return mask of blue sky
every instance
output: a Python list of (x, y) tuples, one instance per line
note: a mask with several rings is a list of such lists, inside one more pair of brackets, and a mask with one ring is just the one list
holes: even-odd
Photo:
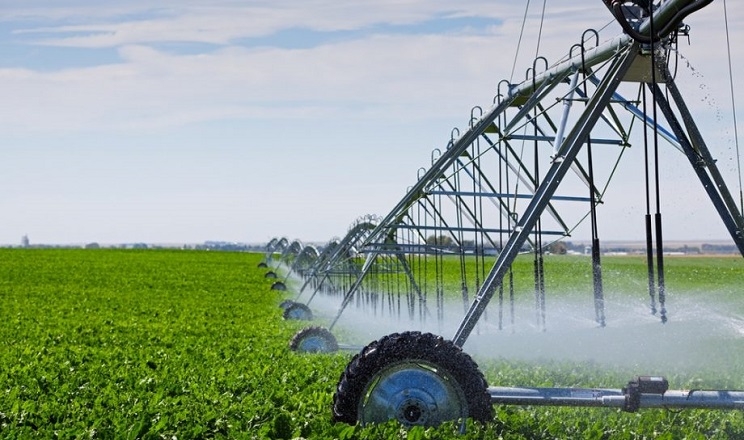
[[(518, 78), (535, 57), (540, 1), (528, 13), (528, 29), (518, 55), (516, 49), (525, 3), (499, 0), (427, 1), (175, 1), (150, 2), (30, 1), (1, 6), (0, 13), (0, 146), (0, 244), (18, 244), (25, 233), (33, 243), (138, 242), (178, 243), (211, 240), (265, 242), (278, 235), (320, 242), (342, 235), (355, 219), (366, 214), (385, 215), (415, 181), (418, 169), (429, 162), (431, 149), (445, 146), (453, 127), (466, 125), (472, 106), (489, 106), (499, 80), (509, 78), (516, 55)], [(692, 45), (680, 49), (695, 69), (687, 86), (697, 95), (692, 101), (720, 146), (725, 175), (736, 185), (731, 156), (731, 111), (723, 31), (723, 2), (719, 0), (689, 19)], [(601, 1), (548, 1), (540, 53), (552, 61), (562, 57), (588, 27), (603, 28), (602, 40), (619, 33)], [(727, 238), (704, 198), (688, 193), (685, 182), (668, 185), (669, 216), (693, 218), (694, 226), (670, 226), (667, 238)], [(613, 220), (618, 214), (607, 208), (603, 236), (612, 239), (638, 239), (638, 229)], [(744, 7), (728, 1), (732, 41), (742, 41)], [(744, 69), (741, 48), (733, 45), (734, 70), (740, 78)]]

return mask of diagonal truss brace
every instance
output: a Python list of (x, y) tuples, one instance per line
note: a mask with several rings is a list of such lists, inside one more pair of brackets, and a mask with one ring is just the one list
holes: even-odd
[(554, 161), (514, 231), (505, 245), (497, 261), (486, 278), (453, 338), (455, 344), (462, 347), (486, 308), (497, 287), (502, 283), (505, 274), (553, 196), (561, 181), (566, 175), (588, 137), (590, 132), (610, 102), (617, 88), (639, 52), (639, 45), (635, 42), (620, 55), (615, 58), (607, 74), (590, 100), (581, 116), (558, 150), (561, 160)]

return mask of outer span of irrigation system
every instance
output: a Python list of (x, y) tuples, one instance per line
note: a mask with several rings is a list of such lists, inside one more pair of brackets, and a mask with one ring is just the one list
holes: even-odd
[[(391, 334), (367, 345), (353, 358), (339, 380), (333, 402), (334, 421), (365, 424), (395, 419), (406, 425), (436, 425), (443, 421), (471, 418), (486, 422), (493, 418), (493, 404), (613, 407), (632, 412), (644, 408), (744, 409), (744, 391), (703, 390), (671, 391), (664, 377), (638, 376), (621, 389), (489, 387), (477, 366), (462, 349), (493, 297), (499, 298), (498, 325), (501, 329), (506, 276), (517, 256), (527, 247), (535, 250), (535, 286), (538, 321), (545, 319), (541, 253), (543, 236), (570, 236), (568, 216), (578, 209), (560, 207), (562, 203), (588, 203), (593, 235), (592, 251), (596, 321), (604, 326), (604, 308), (595, 211), (604, 194), (597, 183), (591, 145), (613, 146), (622, 151), (628, 146), (632, 125), (621, 122), (620, 112), (641, 124), (647, 145), (661, 137), (685, 156), (740, 253), (744, 256), (744, 220), (669, 69), (668, 56), (679, 35), (690, 32), (682, 20), (714, 0), (667, 0), (656, 3), (648, 0), (602, 0), (624, 33), (600, 45), (598, 32), (588, 29), (565, 61), (549, 66), (543, 57), (536, 58), (523, 83), (502, 82), (493, 106), (487, 110), (474, 109), (467, 130), (454, 130), (446, 150), (433, 152), (431, 168), (420, 171), (418, 180), (384, 218), (362, 222), (318, 256), (301, 291), (314, 282), (314, 294), (328, 287), (342, 300), (331, 330), (347, 307), (355, 302), (377, 312), (386, 307), (394, 313), (433, 320), (425, 289), (433, 278), (440, 284), (445, 256), (459, 258), (462, 274), (468, 273), (467, 264), (474, 260), (478, 269), (460, 284), (466, 311), (451, 341), (429, 333), (409, 332)], [(653, 188), (646, 152), (646, 221), (651, 309), (666, 323), (662, 228), (656, 169), (656, 215), (650, 212)], [(329, 331), (306, 331), (313, 351), (337, 346)], [(559, 196), (572, 172), (584, 186), (590, 196)], [(365, 287), (381, 288), (385, 283), (409, 288), (405, 297), (389, 295), (384, 301)], [(511, 143), (522, 140), (534, 141), (533, 167), (527, 166)], [(617, 88), (623, 83), (638, 83), (638, 100), (623, 99)], [(439, 286), (436, 295), (439, 320), (443, 296)], [(487, 255), (497, 256), (489, 271), (484, 270)], [(540, 157), (538, 145), (549, 147), (550, 157)], [(471, 302), (468, 284), (474, 281), (476, 288)], [(496, 166), (485, 165), (490, 156), (499, 161)], [(587, 48), (587, 40), (596, 35), (596, 45)], [(485, 172), (498, 168), (497, 177)], [(413, 262), (413, 255), (421, 256), (421, 263)], [(656, 257), (651, 251), (655, 234)], [(436, 267), (424, 266), (431, 258)]]

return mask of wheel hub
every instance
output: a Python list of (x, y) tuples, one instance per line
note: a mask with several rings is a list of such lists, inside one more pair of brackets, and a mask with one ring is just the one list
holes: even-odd
[(381, 422), (394, 419), (407, 426), (416, 425), (434, 426), (448, 420), (465, 419), (468, 414), (466, 399), (459, 387), (447, 374), (423, 363), (404, 362), (390, 367), (379, 373), (377, 377), (368, 387), (359, 409), (359, 417), (362, 424)]
[[(398, 407), (396, 414), (396, 419), (402, 423), (408, 425), (426, 425), (430, 417), (430, 408), (426, 403), (418, 399), (411, 398), (403, 401)], [(436, 404), (432, 410), (436, 411)]]

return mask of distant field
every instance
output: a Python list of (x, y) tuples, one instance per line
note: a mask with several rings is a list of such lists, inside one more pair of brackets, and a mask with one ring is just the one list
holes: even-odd
[[(665, 256), (664, 261), (666, 286), (670, 295), (680, 293), (685, 295), (705, 292), (737, 298), (744, 291), (744, 270), (744, 259), (740, 256)], [(545, 286), (547, 292), (565, 297), (592, 297), (593, 288), (591, 257), (570, 255), (545, 255), (544, 260)], [(603, 288), (611, 295), (626, 295), (632, 297), (644, 298), (648, 296), (648, 274), (645, 257), (636, 255), (620, 256), (601, 256)], [(528, 297), (534, 293), (534, 256), (521, 254), (514, 262), (511, 273), (517, 296)], [(459, 299), (461, 290), (461, 264), (458, 257), (446, 256), (442, 262), (444, 275), (445, 295), (452, 299)], [(471, 294), (475, 292), (475, 281), (484, 279), (493, 264), (495, 258), (477, 263), (471, 256), (464, 261), (465, 273)], [(422, 287), (433, 290), (436, 280), (434, 258), (415, 258), (411, 268), (417, 275), (426, 274)], [(509, 284), (507, 275), (505, 284)]]
[[(269, 290), (270, 282), (257, 267), (261, 254), (159, 250), (42, 250), (0, 249), (0, 439), (52, 438), (247, 438), (420, 438), (467, 438), (546, 439), (560, 438), (627, 439), (650, 438), (744, 438), (744, 415), (740, 412), (646, 410), (633, 415), (610, 409), (583, 409), (496, 407), (497, 420), (485, 426), (469, 425), (466, 435), (458, 435), (455, 425), (405, 431), (394, 423), (363, 428), (331, 423), (330, 406), (335, 384), (353, 353), (343, 352), (331, 355), (301, 355), (288, 351), (287, 342), (304, 323), (282, 321), (279, 301), (294, 294)], [(638, 371), (604, 366), (585, 361), (545, 360), (538, 362), (475, 356), (490, 384), (537, 386), (620, 386)], [(676, 295), (720, 299), (727, 308), (741, 314), (744, 258), (668, 258), (668, 289)], [(604, 258), (608, 291), (625, 291), (643, 298), (645, 268), (641, 259), (630, 257)], [(589, 292), (583, 273), (588, 259), (555, 257), (545, 263), (551, 292)], [(675, 386), (714, 385), (744, 387), (744, 363), (725, 359), (719, 370), (680, 373), (669, 378)], [(529, 286), (529, 261), (520, 261), (518, 271), (527, 293)], [(684, 357), (684, 340), (675, 352)], [(741, 359), (739, 348), (733, 347), (735, 360)], [(649, 333), (649, 344), (659, 340)]]

